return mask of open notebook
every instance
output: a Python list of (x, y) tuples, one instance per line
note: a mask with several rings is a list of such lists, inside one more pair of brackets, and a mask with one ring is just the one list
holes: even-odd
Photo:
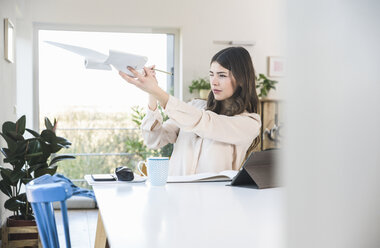
[(167, 183), (178, 183), (197, 182), (208, 182), (227, 181), (231, 181), (235, 177), (238, 172), (238, 171), (231, 170), (227, 170), (219, 173), (203, 173), (191, 175), (183, 176), (169, 176), (168, 179)]

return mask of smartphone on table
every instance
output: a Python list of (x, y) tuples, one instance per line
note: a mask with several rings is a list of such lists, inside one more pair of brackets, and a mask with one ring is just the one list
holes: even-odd
[(116, 179), (114, 175), (110, 174), (92, 174), (91, 176), (94, 181), (116, 181)]

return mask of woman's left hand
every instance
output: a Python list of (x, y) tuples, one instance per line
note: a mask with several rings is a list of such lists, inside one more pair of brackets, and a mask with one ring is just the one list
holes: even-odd
[(143, 68), (145, 73), (145, 75), (142, 74), (130, 67), (127, 67), (128, 70), (131, 71), (134, 76), (134, 77), (130, 76), (125, 73), (119, 70), (119, 74), (123, 79), (139, 88), (144, 91), (150, 94), (155, 95), (160, 88), (159, 88), (157, 80), (155, 76), (154, 66), (151, 67), (145, 67)]

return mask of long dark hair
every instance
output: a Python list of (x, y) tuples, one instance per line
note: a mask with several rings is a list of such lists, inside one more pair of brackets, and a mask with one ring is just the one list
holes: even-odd
[[(221, 101), (216, 100), (212, 91), (208, 96), (207, 105), (207, 109), (219, 114), (230, 116), (240, 114), (246, 111), (250, 113), (259, 113), (259, 100), (256, 91), (256, 85), (255, 72), (250, 54), (247, 50), (242, 47), (229, 47), (220, 51), (213, 56), (210, 63), (216, 62), (231, 72), (236, 81), (236, 88), (234, 94), (228, 99)], [(260, 143), (260, 135), (253, 142), (247, 152), (246, 158), (252, 150)]]

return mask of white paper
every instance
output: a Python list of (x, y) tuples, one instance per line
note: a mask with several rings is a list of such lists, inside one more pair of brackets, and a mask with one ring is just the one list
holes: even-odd
[(185, 176), (169, 176), (167, 182), (170, 183), (191, 182), (209, 182), (226, 181), (230, 181), (237, 175), (238, 171), (231, 170), (227, 170), (219, 173), (203, 173)]
[(118, 71), (122, 71), (128, 74), (132, 75), (131, 72), (125, 67), (129, 66), (135, 69), (136, 70), (142, 70), (147, 61), (147, 57), (122, 52), (114, 50), (110, 50), (109, 52), (109, 56), (105, 62), (106, 64), (110, 64), (115, 67)]
[(85, 67), (86, 69), (90, 69), (107, 70), (112, 70), (111, 66), (109, 64), (105, 64), (103, 60), (103, 62), (98, 60), (92, 59), (88, 59), (88, 58), (84, 60)]
[(109, 50), (109, 54), (108, 56), (97, 51), (90, 49), (82, 47), (65, 44), (51, 41), (44, 41), (47, 43), (64, 49), (84, 57), (85, 68), (89, 69), (106, 70), (112, 70), (111, 65), (118, 71), (122, 71), (126, 73), (132, 77), (134, 75), (126, 68), (129, 66), (139, 71), (143, 71), (142, 70), (148, 59), (148, 58), (144, 56), (127, 53), (114, 50)]

